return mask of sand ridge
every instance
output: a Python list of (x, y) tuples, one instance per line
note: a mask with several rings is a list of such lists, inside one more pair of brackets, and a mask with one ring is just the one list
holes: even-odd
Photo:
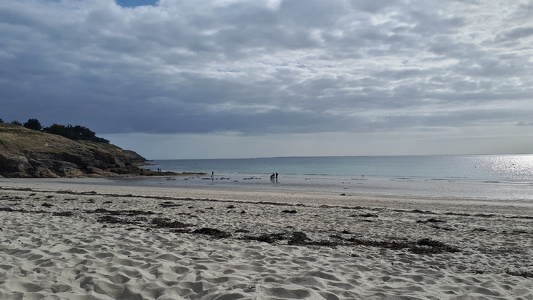
[(460, 206), (460, 211), (451, 206), (444, 210), (421, 210), (399, 205), (373, 206), (364, 200), (336, 205), (318, 195), (308, 203), (278, 193), (273, 201), (262, 201), (269, 196), (258, 192), (260, 203), (222, 193), (221, 200), (208, 200), (190, 190), (186, 193), (145, 188), (141, 190), (86, 184), (81, 187), (49, 184), (11, 184), (0, 183), (0, 299), (533, 299), (532, 220), (527, 213), (514, 214), (499, 204), (480, 212)]

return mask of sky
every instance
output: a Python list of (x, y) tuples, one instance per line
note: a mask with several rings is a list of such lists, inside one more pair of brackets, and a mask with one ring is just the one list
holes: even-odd
[(149, 159), (270, 157), (277, 156), (462, 154), (533, 153), (533, 2), (520, 0), (467, 0), (463, 1), (393, 0), (194, 0), (121, 0), (1, 0), (0, 5), (0, 118), (5, 122), (37, 119), (47, 127), (54, 123), (85, 126), (122, 148), (133, 150)]

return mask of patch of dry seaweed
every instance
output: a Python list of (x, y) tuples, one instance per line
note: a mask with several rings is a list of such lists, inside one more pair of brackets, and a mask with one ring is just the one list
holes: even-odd
[(309, 241), (310, 240), (304, 232), (293, 232), (291, 237), (289, 238), (288, 243), (288, 244), (293, 245), (303, 245)]
[(520, 276), (526, 278), (533, 278), (533, 271), (517, 270), (506, 270), (506, 273), (509, 275), (516, 276)]
[(395, 212), (406, 213), (424, 214), (436, 214), (435, 212), (429, 211), (425, 211), (417, 209), (411, 210), (395, 209), (391, 210)]
[(134, 222), (120, 218), (113, 216), (109, 215), (105, 215), (98, 218), (97, 221), (102, 223), (121, 224), (128, 224), (128, 225), (132, 224), (136, 224), (136, 222)]
[(231, 234), (227, 232), (223, 231), (219, 229), (213, 228), (208, 228), (204, 227), (193, 231), (192, 233), (195, 234), (199, 234), (211, 236), (218, 239), (223, 238), (227, 238), (231, 236)]
[(102, 208), (97, 208), (99, 209), (91, 210), (85, 210), (86, 213), (97, 213), (115, 215), (135, 216), (140, 215), (150, 215), (157, 214), (151, 211), (135, 210), (109, 210)]
[(178, 207), (182, 206), (182, 204), (177, 204), (170, 201), (164, 201), (166, 202), (159, 203), (159, 207), (160, 206), (165, 208)]
[(451, 212), (447, 212), (443, 214), (445, 215), (460, 216), (471, 216), (471, 214), (465, 213), (459, 213)]
[(513, 219), (533, 219), (533, 216), (510, 216), (506, 218)]
[(59, 216), (68, 217), (73, 215), (73, 213), (69, 211), (65, 211), (63, 212), (55, 212), (51, 214), (54, 216)]
[(432, 218), (430, 218), (424, 221), (420, 220), (417, 221), (417, 223), (445, 223), (446, 221), (438, 219)]
[(11, 212), (25, 212), (22, 210), (16, 210), (9, 207), (0, 207), (0, 211)]
[(458, 248), (444, 244), (444, 243), (426, 238), (416, 241), (418, 242), (400, 241), (383, 241), (369, 240), (361, 239), (353, 237), (348, 239), (345, 239), (339, 236), (336, 236), (337, 238), (342, 239), (352, 245), (358, 245), (375, 247), (394, 250), (398, 250), (407, 249), (412, 252), (416, 254), (436, 254), (446, 252), (454, 253), (460, 251)]
[(366, 214), (354, 215), (352, 216), (356, 217), (359, 216), (357, 217), (372, 218), (377, 218), (378, 216), (377, 214), (367, 213)]
[(285, 234), (281, 233), (278, 233), (274, 234), (264, 234), (256, 236), (245, 236), (240, 239), (245, 240), (254, 240), (256, 241), (269, 243), (271, 244), (281, 240), (285, 240)]
[(49, 213), (49, 211), (38, 210), (36, 211), (32, 211), (24, 209), (14, 209), (7, 207), (0, 207), (0, 211), (11, 212), (29, 213), (38, 213), (36, 214), (45, 213)]
[(487, 218), (491, 218), (497, 216), (494, 214), (485, 214), (479, 213), (481, 214), (477, 214), (473, 216)]
[(192, 226), (194, 225), (184, 223), (177, 221), (171, 221), (170, 219), (166, 218), (154, 218), (151, 223), (154, 227), (159, 228), (183, 228)]

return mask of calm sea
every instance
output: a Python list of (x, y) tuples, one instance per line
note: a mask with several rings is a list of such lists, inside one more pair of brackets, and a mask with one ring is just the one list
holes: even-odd
[[(441, 156), (387, 156), (323, 157), (284, 157), (237, 159), (207, 159), (161, 160), (151, 161), (152, 165), (145, 167), (154, 170), (185, 172), (206, 172), (206, 176), (173, 179), (165, 178), (144, 179), (135, 184), (197, 186), (227, 186), (271, 189), (275, 188), (316, 190), (336, 192), (412, 196), (479, 198), (501, 200), (533, 200), (533, 155), (443, 155)], [(279, 173), (277, 181), (270, 181), (270, 173)], [(211, 171), (216, 175), (211, 181)]]

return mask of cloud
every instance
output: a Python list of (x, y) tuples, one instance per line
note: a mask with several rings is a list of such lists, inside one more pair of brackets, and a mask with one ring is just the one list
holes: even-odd
[(59, 123), (81, 124), (103, 134), (137, 133), (200, 134), (225, 132), (245, 135), (334, 133), (357, 130), (368, 132), (401, 132), (407, 130), (443, 130), (454, 127), (499, 126), (503, 124), (528, 124), (533, 108), (530, 104), (533, 91), (531, 51), (533, 23), (524, 11), (532, 8), (528, 1), (440, 2), (375, 0), (371, 1), (279, 1), (150, 1), (129, 6), (110, 0), (55, 1), (9, 0), (0, 2), (0, 97), (3, 120), (37, 118), (44, 124)]
[(129, 7), (148, 6), (152, 6), (156, 5), (158, 1), (156, 0), (116, 0), (116, 3), (121, 6), (124, 7)]

